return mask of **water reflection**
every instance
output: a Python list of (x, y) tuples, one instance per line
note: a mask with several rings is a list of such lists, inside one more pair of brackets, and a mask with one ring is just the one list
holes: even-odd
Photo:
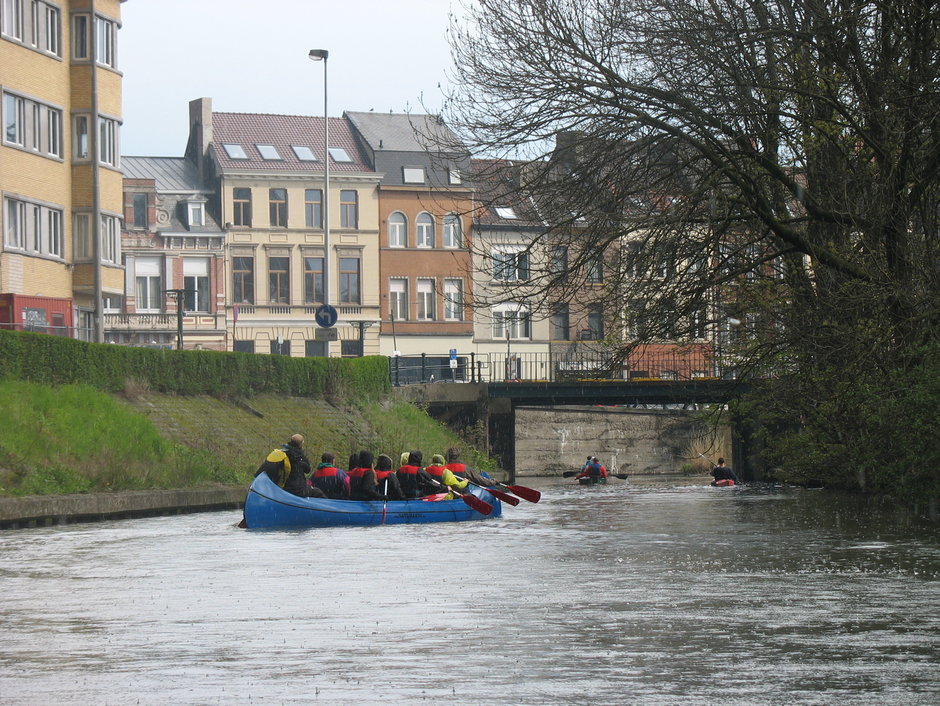
[(664, 487), (615, 482), (596, 488), (529, 480), (543, 491), (543, 502), (504, 508), (504, 518), (475, 523), (250, 533), (234, 528), (238, 512), (0, 532), (0, 572), (5, 590), (0, 610), (0, 704), (73, 703), (575, 704), (936, 703), (940, 692), (937, 591), (940, 549), (936, 527), (863, 499), (795, 489), (753, 488), (715, 489), (684, 481)]

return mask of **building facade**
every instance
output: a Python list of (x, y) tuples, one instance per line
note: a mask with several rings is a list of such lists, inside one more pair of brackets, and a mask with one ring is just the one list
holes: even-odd
[(122, 77), (117, 65), (120, 0), (8, 0), (0, 4), (0, 79), (3, 132), (0, 144), (0, 185), (3, 243), (0, 253), (0, 325), (75, 335), (91, 340), (104, 340), (103, 313), (122, 299), (124, 278), (121, 254), (122, 181), (119, 146)]

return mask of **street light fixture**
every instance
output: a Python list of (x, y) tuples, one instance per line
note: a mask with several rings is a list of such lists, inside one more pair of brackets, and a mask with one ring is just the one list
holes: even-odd
[(324, 124), (323, 128), (324, 136), (324, 183), (323, 206), (324, 242), (325, 254), (323, 279), (324, 285), (324, 305), (330, 305), (330, 279), (329, 275), (331, 258), (330, 249), (330, 222), (329, 163), (330, 159), (329, 152), (328, 123), (327, 63), (329, 52), (324, 49), (310, 49), (308, 56), (312, 61), (323, 61), (323, 68)]

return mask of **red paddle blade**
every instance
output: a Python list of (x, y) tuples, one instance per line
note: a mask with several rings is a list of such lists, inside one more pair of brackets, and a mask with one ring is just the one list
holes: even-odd
[(459, 495), (468, 506), (484, 515), (489, 515), (493, 509), (492, 505), (469, 493)]
[(496, 498), (513, 506), (519, 505), (521, 501), (516, 497), (492, 488), (486, 488), (487, 491)]
[(508, 485), (502, 484), (513, 493), (526, 500), (533, 503), (538, 503), (541, 497), (541, 491), (523, 486), (513, 485)]

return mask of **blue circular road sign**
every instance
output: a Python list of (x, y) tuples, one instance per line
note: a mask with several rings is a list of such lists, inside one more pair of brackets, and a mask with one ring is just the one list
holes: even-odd
[(315, 318), (318, 325), (325, 328), (329, 328), (334, 326), (338, 318), (337, 310), (332, 305), (323, 304), (318, 307), (315, 312)]

